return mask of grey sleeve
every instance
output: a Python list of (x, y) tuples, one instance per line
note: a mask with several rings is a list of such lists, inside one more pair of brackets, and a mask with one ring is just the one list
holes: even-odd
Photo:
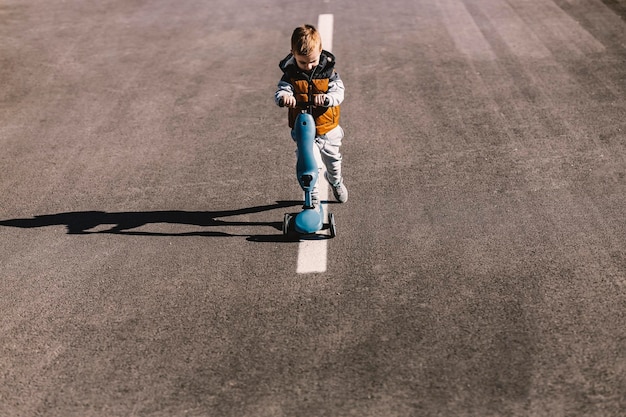
[(278, 84), (277, 89), (274, 95), (274, 98), (276, 105), (279, 105), (280, 101), (281, 98), (287, 96), (293, 96), (294, 94), (294, 89), (292, 85), (283, 78), (283, 79), (280, 80)]
[(342, 80), (337, 72), (334, 72), (332, 76), (330, 77), (328, 90), (326, 94), (329, 103), (329, 107), (338, 106), (343, 102), (344, 98), (345, 88)]

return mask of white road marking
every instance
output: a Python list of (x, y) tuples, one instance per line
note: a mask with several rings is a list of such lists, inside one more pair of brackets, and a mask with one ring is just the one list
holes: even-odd
[(321, 36), (323, 49), (332, 52), (333, 40), (333, 30), (334, 18), (333, 14), (321, 14), (318, 18), (318, 23), (317, 28)]
[[(320, 239), (310, 240), (304, 239), (300, 241), (298, 250), (297, 273), (321, 273), (327, 271), (327, 241), (325, 237)], [(317, 27), (322, 39), (323, 49), (332, 52), (333, 30), (333, 24), (334, 18), (332, 14), (321, 14), (318, 18), (318, 23)], [(326, 201), (328, 198), (328, 185), (324, 178), (325, 169), (319, 158), (318, 163), (322, 168), (318, 179), (319, 183), (318, 189), (320, 201)], [(322, 203), (326, 219), (328, 214), (327, 204)]]

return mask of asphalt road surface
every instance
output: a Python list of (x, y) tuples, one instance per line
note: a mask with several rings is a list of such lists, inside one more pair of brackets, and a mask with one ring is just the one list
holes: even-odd
[[(623, 416), (626, 412), (626, 9), (625, 0), (310, 0), (179, 0), (3, 0), (0, 11), (0, 416), (254, 416), (336, 417), (439, 416)], [(284, 112), (271, 100), (294, 26), (315, 22), (321, 14), (333, 14), (333, 51), (347, 90), (342, 112), (344, 167), (350, 202), (327, 205), (336, 215), (338, 237), (326, 241), (326, 272), (303, 274), (295, 271), (301, 243), (281, 238), (283, 213), (299, 210), (301, 195), (294, 173), (294, 150)]]

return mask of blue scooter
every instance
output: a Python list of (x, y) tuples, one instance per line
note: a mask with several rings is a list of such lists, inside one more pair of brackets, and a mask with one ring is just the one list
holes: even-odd
[(328, 213), (328, 224), (324, 225), (324, 211), (320, 201), (315, 207), (312, 200), (312, 193), (319, 178), (319, 168), (316, 156), (317, 148), (315, 142), (316, 130), (315, 123), (312, 113), (312, 102), (298, 103), (298, 108), (303, 109), (297, 117), (291, 134), (297, 145), (297, 155), (296, 172), (298, 181), (304, 193), (304, 203), (301, 213), (285, 213), (282, 230), (284, 235), (314, 235), (325, 228), (329, 229), (331, 238), (336, 237), (336, 227), (333, 213)]

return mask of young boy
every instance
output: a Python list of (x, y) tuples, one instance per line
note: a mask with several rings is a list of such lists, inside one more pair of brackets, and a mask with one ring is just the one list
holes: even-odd
[[(280, 62), (279, 67), (284, 72), (275, 95), (276, 105), (289, 107), (288, 118), (289, 126), (293, 128), (295, 120), (300, 111), (297, 107), (300, 102), (309, 102), (309, 94), (314, 103), (313, 114), (316, 125), (316, 137), (315, 141), (320, 151), (323, 162), (326, 168), (326, 179), (330, 184), (336, 199), (341, 203), (345, 203), (348, 199), (348, 191), (344, 183), (341, 170), (342, 156), (339, 150), (345, 131), (339, 126), (340, 106), (344, 98), (344, 86), (342, 80), (334, 69), (335, 63), (334, 55), (322, 49), (321, 36), (313, 25), (302, 25), (293, 31), (291, 39), (291, 53)], [(319, 198), (314, 190), (313, 197), (314, 203), (319, 203)]]

